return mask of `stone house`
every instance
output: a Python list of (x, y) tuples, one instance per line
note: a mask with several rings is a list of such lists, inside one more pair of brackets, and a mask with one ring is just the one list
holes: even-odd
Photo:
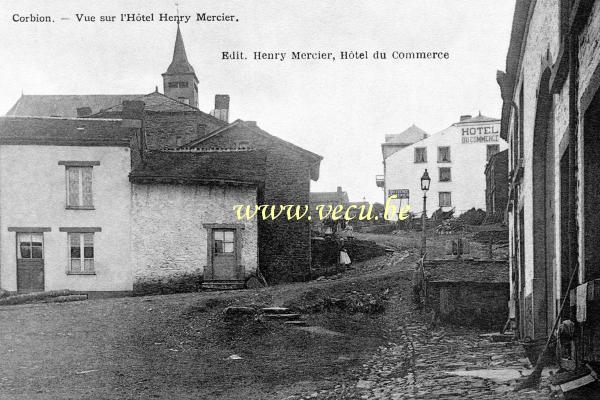
[[(255, 123), (238, 120), (229, 124), (229, 95), (216, 95), (214, 108), (209, 114), (198, 109), (198, 77), (188, 60), (181, 32), (178, 25), (172, 60), (166, 71), (162, 74), (164, 94), (159, 93), (158, 89), (149, 94), (125, 95), (23, 95), (6, 115), (13, 116), (44, 116), (83, 117), (101, 119), (123, 119), (123, 101), (142, 101), (145, 105), (143, 112), (144, 147), (149, 151), (176, 149), (208, 148), (216, 154), (216, 150), (242, 153), (254, 149), (265, 152), (267, 160), (264, 189), (261, 193), (261, 201), (269, 205), (289, 204), (296, 205), (309, 205), (310, 181), (318, 179), (319, 165), (322, 157), (272, 135), (257, 127)], [(310, 253), (310, 232), (308, 221), (289, 221), (285, 218), (274, 221), (261, 221), (259, 229), (260, 250), (258, 255), (262, 271), (270, 282), (297, 280), (302, 280), (309, 276), (311, 260)]]
[[(257, 150), (208, 152), (149, 150), (144, 145), (142, 125), (143, 102), (125, 101), (124, 119), (28, 117), (4, 117), (0, 119), (0, 287), (11, 292), (23, 292), (68, 289), (93, 295), (183, 291), (198, 288), (201, 282), (210, 287), (243, 287), (246, 278), (256, 271), (258, 263), (258, 227), (256, 218), (238, 221), (232, 207), (239, 204), (256, 204), (264, 183), (265, 155)], [(34, 191), (24, 182), (36, 182)]]
[(508, 193), (508, 150), (504, 150), (491, 156), (485, 168), (486, 184), (486, 211), (488, 215), (501, 216), (505, 215)]
[(516, 3), (510, 43), (506, 61), (506, 71), (497, 74), (503, 102), (501, 128), (501, 135), (509, 141), (509, 188), (508, 213), (510, 236), (511, 316), (515, 319), (520, 338), (543, 339), (552, 333), (554, 325), (569, 320), (575, 322), (575, 333), (571, 338), (572, 350), (562, 355), (562, 364), (566, 367), (600, 360), (599, 266), (600, 214), (598, 210), (600, 171), (599, 137), (600, 119), (600, 1), (538, 0), (524, 0)]
[[(272, 135), (258, 127), (256, 123), (237, 120), (199, 139), (186, 144), (182, 148), (204, 150), (233, 148), (238, 149), (251, 148), (263, 151), (266, 155), (265, 185), (260, 204), (273, 205), (309, 205), (310, 180), (317, 180), (319, 176), (319, 168), (322, 157)], [(296, 281), (309, 279), (311, 259), (310, 223), (307, 218), (296, 220), (281, 218), (270, 220), (261, 219), (259, 221), (259, 260), (261, 271), (269, 282), (288, 281)]]

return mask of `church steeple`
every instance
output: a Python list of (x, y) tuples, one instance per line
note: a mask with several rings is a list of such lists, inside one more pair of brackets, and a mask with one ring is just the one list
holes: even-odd
[(194, 107), (198, 107), (198, 91), (197, 87), (198, 81), (194, 69), (188, 61), (179, 24), (177, 24), (177, 30), (173, 56), (172, 60), (166, 72), (162, 74), (163, 78), (164, 94), (174, 99), (188, 104)]

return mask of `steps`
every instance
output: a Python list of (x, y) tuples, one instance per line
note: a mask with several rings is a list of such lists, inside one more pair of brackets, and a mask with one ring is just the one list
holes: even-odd
[(266, 307), (261, 309), (262, 313), (262, 318), (269, 320), (280, 321), (287, 325), (298, 326), (304, 326), (307, 324), (301, 318), (301, 314), (297, 313), (293, 313), (290, 309), (283, 307)]
[(245, 285), (243, 280), (213, 280), (211, 281), (204, 281), (202, 284), (202, 289), (207, 290), (231, 290), (244, 289)]

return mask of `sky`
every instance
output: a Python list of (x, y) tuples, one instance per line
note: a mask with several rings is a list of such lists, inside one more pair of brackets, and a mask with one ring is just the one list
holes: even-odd
[[(188, 58), (199, 79), (199, 108), (207, 113), (213, 109), (215, 93), (231, 95), (230, 120), (240, 119), (254, 121), (269, 133), (323, 156), (319, 180), (311, 184), (311, 191), (334, 191), (340, 185), (353, 201), (380, 201), (382, 192), (375, 184), (375, 175), (383, 173), (381, 147), (385, 134), (399, 133), (414, 123), (432, 135), (458, 121), (460, 115), (481, 113), (491, 117), (499, 117), (501, 109), (500, 93), (495, 78), (497, 70), (504, 70), (515, 0), (334, 0), (306, 1), (284, 0), (193, 1), (189, 0), (99, 1), (0, 1), (0, 60), (0, 115), (4, 115), (22, 94), (132, 94), (153, 92), (157, 85), (162, 92), (162, 76), (171, 61), (177, 23), (158, 21), (159, 13), (177, 15), (175, 1), (179, 3), (179, 15), (192, 15), (190, 22), (180, 24)], [(448, 60), (392, 60), (393, 51), (404, 52), (427, 51), (449, 52)], [(293, 51), (334, 53), (335, 61), (313, 61), (289, 60)], [(235, 15), (236, 22), (196, 22), (196, 13)], [(119, 22), (121, 13), (154, 14), (154, 22)], [(257, 61), (251, 58), (255, 52), (287, 52), (286, 60)], [(50, 16), (54, 23), (14, 22), (15, 15), (26, 17), (30, 15)], [(340, 51), (367, 51), (367, 60), (340, 60)], [(243, 51), (248, 60), (222, 60), (222, 52)], [(79, 22), (75, 14), (96, 15), (96, 22)], [(117, 22), (99, 22), (100, 16), (117, 16)], [(386, 60), (372, 58), (375, 51), (386, 52)]]

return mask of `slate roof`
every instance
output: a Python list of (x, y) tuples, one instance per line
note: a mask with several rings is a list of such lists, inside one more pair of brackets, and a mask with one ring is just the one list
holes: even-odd
[(213, 137), (221, 134), (237, 126), (241, 126), (253, 132), (268, 138), (273, 139), (290, 149), (296, 151), (318, 163), (324, 158), (317, 154), (284, 140), (265, 131), (254, 125), (248, 123), (237, 118), (237, 120), (212, 132), (208, 135), (190, 142), (180, 147), (183, 148), (197, 148), (201, 147), (201, 144)]
[[(145, 95), (140, 95), (132, 100), (144, 101), (145, 105), (144, 110), (146, 112), (201, 112), (200, 110), (194, 107), (178, 101), (156, 91)], [(98, 114), (121, 113), (123, 109), (122, 103), (116, 103), (105, 109)], [(223, 121), (211, 116), (223, 124), (225, 124)]]
[(425, 131), (413, 124), (413, 125), (408, 128), (402, 132), (397, 134), (393, 134), (385, 135), (385, 141), (384, 145), (391, 144), (412, 144), (428, 137), (428, 135)]
[(133, 169), (129, 176), (131, 182), (136, 183), (198, 184), (219, 184), (258, 185), (264, 182), (265, 177), (266, 157), (264, 151), (251, 150), (247, 151), (215, 151), (211, 152), (199, 151), (153, 151), (146, 153), (145, 161)]
[(195, 72), (188, 60), (187, 57), (180, 29), (178, 24), (177, 28), (176, 39), (174, 49), (173, 57), (172, 61), (167, 70), (166, 74), (172, 75), (177, 74), (193, 73), (195, 76)]
[(488, 117), (479, 113), (479, 115), (475, 116), (463, 121), (461, 121), (457, 124), (469, 123), (473, 123), (492, 122), (499, 122), (500, 120), (501, 119)]
[(77, 117), (77, 108), (84, 107), (90, 107), (93, 114), (97, 113), (104, 109), (120, 104), (125, 100), (135, 100), (144, 94), (124, 94), (122, 95), (22, 95), (12, 108), (7, 112), (6, 116), (39, 116), (70, 117)]
[(310, 192), (310, 204), (322, 204), (339, 203), (341, 199), (342, 203), (348, 203), (349, 201), (347, 192), (343, 191), (340, 193), (336, 192)]
[(94, 146), (130, 146), (131, 129), (121, 127), (122, 120), (94, 119), (40, 117), (0, 117), (0, 144), (9, 144), (37, 145)]

